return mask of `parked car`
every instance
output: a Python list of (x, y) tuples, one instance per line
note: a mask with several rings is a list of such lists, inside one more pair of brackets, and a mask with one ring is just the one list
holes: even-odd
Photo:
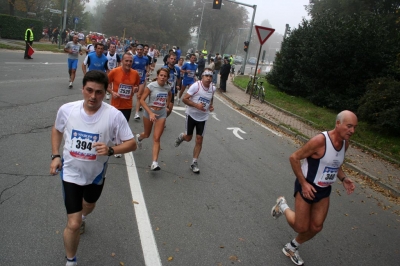
[(257, 58), (253, 57), (250, 57), (248, 60), (248, 64), (255, 65), (256, 65), (257, 61)]
[(234, 64), (240, 64), (240, 66), (243, 62), (243, 58), (240, 56), (235, 56), (234, 59)]

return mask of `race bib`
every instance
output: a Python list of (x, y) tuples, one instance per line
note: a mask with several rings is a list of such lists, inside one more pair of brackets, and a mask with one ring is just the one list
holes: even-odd
[(195, 76), (195, 71), (188, 71), (187, 73), (187, 77), (192, 78)]
[(321, 187), (326, 187), (332, 184), (336, 181), (336, 178), (339, 168), (329, 167), (325, 167), (325, 168), (321, 176), (319, 177), (317, 177), (316, 184)]
[(107, 62), (109, 62), (109, 69), (114, 69), (116, 64), (115, 65), (116, 60), (115, 59), (111, 59)]
[(120, 84), (118, 90), (118, 94), (119, 94), (121, 98), (126, 99), (130, 99), (131, 97), (132, 92), (133, 88), (133, 86), (124, 84)]
[(210, 99), (202, 97), (199, 97), (198, 101), (200, 104), (201, 102), (203, 106), (203, 110), (204, 112), (208, 110), (209, 108), (210, 103)]
[(136, 69), (136, 70), (138, 73), (140, 78), (142, 78), (144, 74), (144, 70), (140, 69)]
[(92, 133), (75, 130), (72, 130), (71, 138), (70, 155), (75, 158), (80, 160), (87, 161), (95, 161), (97, 158), (96, 154), (96, 150), (93, 146), (93, 144), (99, 140), (99, 134)]
[(153, 106), (161, 107), (165, 107), (166, 105), (166, 103), (168, 95), (167, 93), (158, 93), (157, 95), (156, 93), (156, 98), (153, 104)]

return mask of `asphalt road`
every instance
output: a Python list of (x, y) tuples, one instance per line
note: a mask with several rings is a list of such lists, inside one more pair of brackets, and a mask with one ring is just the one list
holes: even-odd
[[(175, 139), (184, 129), (184, 106), (177, 107), (169, 118), (161, 141), (162, 149), (159, 157), (160, 171), (150, 172), (152, 139), (143, 140), (143, 148), (120, 159), (111, 158), (103, 193), (94, 212), (88, 217), (85, 234), (81, 238), (78, 254), (79, 265), (145, 265), (145, 259), (148, 265), (205, 265), (294, 265), (281, 251), (281, 247), (296, 236), (283, 217), (275, 221), (270, 217), (270, 210), (278, 196), (284, 195), (292, 208), (294, 201), (292, 196), (294, 178), (288, 160), (289, 155), (298, 147), (296, 143), (234, 110), (217, 98), (215, 102), (215, 113), (208, 121), (202, 152), (199, 159), (200, 175), (193, 174), (189, 169), (194, 143), (183, 142), (178, 148), (173, 147)], [(0, 174), (0, 265), (65, 265), (62, 234), (66, 221), (59, 176), (49, 176), (50, 152), (50, 133), (58, 108), (64, 103), (81, 99), (82, 73), (79, 69), (73, 89), (68, 89), (66, 55), (54, 54), (34, 54), (34, 60), (24, 60), (22, 51), (4, 51), (0, 52), (0, 143), (1, 147)], [(400, 265), (399, 207), (358, 181), (355, 194), (347, 196), (339, 183), (333, 186), (330, 210), (322, 232), (300, 248), (300, 254), (307, 265)], [(135, 134), (143, 130), (142, 122), (131, 121), (130, 125)]]

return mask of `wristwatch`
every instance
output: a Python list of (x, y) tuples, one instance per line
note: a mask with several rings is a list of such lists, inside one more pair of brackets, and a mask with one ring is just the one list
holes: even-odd
[(114, 155), (114, 149), (111, 147), (109, 147), (108, 150), (108, 156), (110, 156)]
[(51, 157), (52, 161), (53, 159), (59, 157), (57, 158), (61, 158), (61, 156), (59, 154), (53, 155), (52, 153)]

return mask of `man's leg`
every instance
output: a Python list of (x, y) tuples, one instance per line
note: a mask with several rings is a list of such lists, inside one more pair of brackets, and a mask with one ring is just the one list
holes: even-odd
[(68, 219), (66, 228), (64, 230), (64, 245), (66, 253), (67, 258), (70, 259), (74, 258), (76, 255), (79, 242), (80, 238), (80, 228), (82, 221), (82, 212), (77, 212), (75, 213), (69, 214), (67, 215)]
[(76, 74), (76, 69), (71, 69), (70, 74), (70, 82), (74, 82), (74, 81)]
[(202, 149), (203, 138), (204, 137), (200, 135), (196, 135), (195, 147), (194, 148), (193, 153), (193, 157), (194, 159), (198, 159), (199, 156)]
[(26, 40), (26, 47), (24, 55), (24, 59), (27, 59), (29, 57), (28, 54), (29, 44)]

